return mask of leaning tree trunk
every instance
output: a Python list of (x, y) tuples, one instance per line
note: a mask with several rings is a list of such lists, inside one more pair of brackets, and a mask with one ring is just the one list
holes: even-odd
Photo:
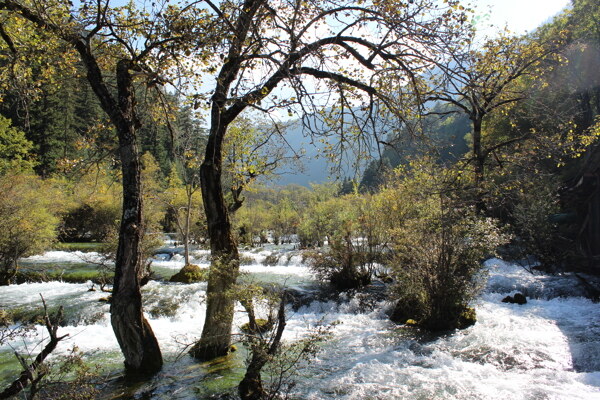
[(286, 324), (285, 308), (286, 300), (284, 292), (281, 298), (277, 317), (277, 328), (274, 334), (268, 339), (258, 335), (259, 329), (255, 319), (253, 307), (251, 303), (243, 303), (248, 314), (250, 333), (251, 337), (249, 338), (251, 354), (250, 360), (244, 377), (238, 386), (238, 393), (242, 400), (259, 400), (270, 397), (263, 387), (262, 383), (261, 370), (280, 348), (281, 338), (285, 328)]
[(122, 170), (123, 202), (123, 210), (119, 236), (113, 292), (110, 309), (112, 326), (125, 359), (125, 366), (129, 372), (142, 373), (154, 373), (162, 367), (162, 355), (157, 341), (149, 324), (143, 315), (140, 285), (143, 263), (140, 246), (143, 232), (141, 175), (141, 164), (136, 142), (136, 132), (137, 124), (134, 112), (133, 89), (132, 80), (127, 63), (119, 63), (117, 74), (117, 81), (119, 92), (119, 107), (123, 117), (116, 126), (119, 138), (119, 152)]
[(227, 206), (225, 202), (221, 180), (221, 144), (226, 128), (217, 128), (209, 137), (205, 159), (200, 170), (201, 186), (211, 248), (212, 259), (207, 289), (207, 307), (205, 321), (200, 341), (193, 346), (190, 353), (196, 358), (202, 360), (208, 360), (227, 354), (230, 348), (231, 330), (234, 311), (234, 300), (233, 288), (239, 272), (239, 256), (236, 244), (231, 233), (231, 225)]
[(228, 126), (248, 106), (239, 104), (226, 109), (227, 101), (230, 88), (242, 66), (242, 49), (256, 12), (263, 6), (266, 0), (244, 0), (234, 28), (234, 34), (230, 43), (227, 59), (220, 70), (214, 93), (211, 100), (211, 127), (205, 150), (205, 157), (200, 169), (201, 187), (211, 249), (211, 265), (207, 289), (207, 308), (205, 322), (200, 341), (192, 347), (191, 354), (196, 358), (206, 360), (227, 354), (229, 352), (234, 309), (234, 297), (233, 290), (239, 270), (239, 255), (232, 234), (228, 208), (225, 202), (221, 178), (222, 174), (223, 142)]

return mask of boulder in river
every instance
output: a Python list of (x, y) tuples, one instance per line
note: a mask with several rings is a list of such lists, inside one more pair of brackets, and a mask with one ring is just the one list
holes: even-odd
[(110, 303), (112, 296), (107, 296), (109, 297), (102, 297), (98, 299), (98, 302), (106, 303)]
[(507, 296), (501, 300), (504, 303), (509, 303), (522, 305), (527, 303), (527, 300), (525, 296), (521, 293), (517, 293), (513, 296)]

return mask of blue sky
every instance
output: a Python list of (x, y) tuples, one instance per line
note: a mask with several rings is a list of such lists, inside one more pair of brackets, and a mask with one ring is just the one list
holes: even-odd
[(495, 29), (503, 29), (505, 25), (514, 33), (521, 34), (534, 29), (561, 11), (565, 7), (570, 4), (570, 0), (470, 0), (472, 7), (476, 9), (476, 15), (482, 16), (479, 20), (478, 28), (488, 35), (493, 35), (494, 29), (484, 29), (484, 25), (494, 25)]

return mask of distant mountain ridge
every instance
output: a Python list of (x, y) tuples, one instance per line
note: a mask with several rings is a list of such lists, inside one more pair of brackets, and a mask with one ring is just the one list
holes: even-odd
[[(427, 146), (418, 143), (418, 138), (406, 139), (409, 135), (405, 132), (391, 134), (382, 130), (377, 135), (394, 146), (383, 146), (379, 149), (370, 149), (370, 161), (366, 159), (359, 162), (351, 150), (342, 155), (343, 162), (338, 171), (332, 172), (333, 165), (325, 153), (326, 145), (306, 132), (299, 120), (290, 123), (285, 132), (285, 139), (291, 149), (286, 152), (286, 157), (292, 157), (294, 153), (291, 148), (298, 154), (302, 154), (296, 165), (286, 165), (280, 168), (280, 175), (271, 180), (270, 184), (275, 185), (295, 184), (309, 187), (311, 183), (324, 183), (331, 180), (342, 179), (346, 177), (355, 178), (360, 181), (367, 169), (377, 168), (375, 164), (386, 164), (393, 168), (405, 162), (411, 156), (424, 153)], [(470, 131), (469, 119), (463, 114), (452, 114), (441, 117), (432, 115), (427, 117), (424, 126), (423, 136), (428, 138), (430, 151), (433, 146), (437, 153), (437, 157), (442, 162), (456, 160), (468, 151), (468, 135)], [(322, 130), (322, 124), (315, 122), (315, 131)]]

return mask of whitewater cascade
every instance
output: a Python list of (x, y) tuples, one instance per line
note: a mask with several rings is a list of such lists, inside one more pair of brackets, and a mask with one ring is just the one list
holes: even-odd
[[(493, 258), (484, 263), (490, 274), (487, 288), (474, 304), (479, 321), (468, 329), (439, 336), (426, 335), (410, 327), (399, 326), (389, 321), (386, 313), (390, 306), (386, 301), (369, 301), (364, 294), (342, 294), (339, 299), (312, 301), (294, 311), (290, 309), (284, 339), (290, 341), (305, 337), (315, 325), (334, 323), (333, 337), (298, 379), (294, 392), (298, 399), (579, 399), (600, 399), (600, 307), (584, 297), (575, 276), (532, 275), (521, 267)], [(243, 351), (221, 368), (196, 364), (186, 356), (175, 358), (182, 350), (182, 343), (191, 343), (199, 336), (204, 320), (205, 283), (186, 285), (152, 281), (143, 289), (145, 311), (166, 357), (166, 366), (151, 382), (127, 390), (119, 382), (105, 390), (132, 395), (144, 393), (154, 399), (202, 399), (209, 389), (217, 392), (238, 382), (244, 366)], [(0, 307), (16, 310), (24, 316), (40, 308), (39, 293), (43, 294), (50, 308), (65, 305), (66, 323), (58, 332), (70, 334), (53, 357), (66, 353), (75, 344), (91, 363), (99, 363), (114, 374), (120, 373), (122, 359), (109, 320), (108, 305), (99, 301), (106, 293), (88, 290), (91, 285), (49, 282), (15, 285), (0, 288)], [(243, 279), (284, 284), (298, 291), (309, 291), (315, 284), (314, 279), (298, 253), (268, 248), (255, 252), (243, 252)], [(4, 346), (0, 351), (0, 379), (5, 382), (13, 378), (19, 367), (15, 362), (12, 347)], [(49, 252), (27, 260), (32, 263), (81, 262), (82, 255), (75, 252)], [(152, 267), (163, 274), (174, 273), (183, 266), (183, 260), (177, 254), (171, 257), (157, 257)], [(37, 330), (38, 336), (11, 345), (19, 352), (32, 351), (45, 333), (41, 325)], [(529, 297), (526, 305), (501, 303), (502, 298), (518, 291)], [(281, 254), (278, 265), (266, 266), (261, 263), (274, 252)], [(207, 252), (196, 252), (194, 263), (208, 267)], [(235, 333), (247, 319), (239, 306), (235, 319)], [(100, 257), (88, 252), (85, 257)]]

